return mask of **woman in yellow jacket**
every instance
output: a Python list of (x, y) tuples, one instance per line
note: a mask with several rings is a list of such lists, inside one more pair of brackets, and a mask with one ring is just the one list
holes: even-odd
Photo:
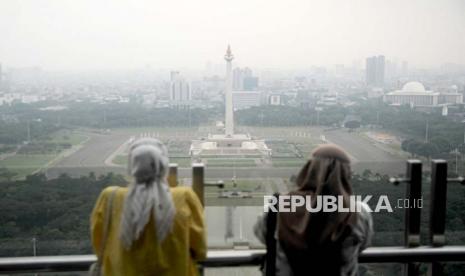
[[(146, 138), (136, 141), (130, 148), (128, 169), (134, 180), (128, 187), (109, 187), (102, 191), (97, 201), (91, 216), (91, 233), (93, 249), (96, 254), (100, 255), (104, 245), (103, 256), (98, 256), (101, 261), (103, 275), (122, 275), (126, 276), (137, 275), (198, 275), (198, 270), (195, 262), (206, 259), (206, 242), (203, 211), (201, 204), (195, 193), (190, 188), (184, 187), (169, 188), (167, 178), (169, 163), (166, 147), (159, 140)], [(106, 210), (112, 211), (106, 220)], [(106, 233), (104, 229), (107, 222), (108, 226)]]

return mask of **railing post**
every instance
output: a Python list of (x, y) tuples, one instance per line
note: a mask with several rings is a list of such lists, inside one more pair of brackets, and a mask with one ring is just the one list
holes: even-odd
[[(406, 198), (410, 205), (414, 203), (414, 207), (405, 208), (405, 219), (404, 242), (405, 247), (416, 247), (420, 245), (420, 230), (421, 208), (418, 207), (418, 203), (422, 195), (422, 164), (420, 160), (407, 160), (406, 185)], [(419, 275), (419, 266), (414, 263), (407, 263), (404, 267), (404, 275), (412, 276), (415, 275)]]
[[(447, 191), (448, 182), (457, 182), (464, 184), (464, 177), (448, 178), (447, 175), (448, 170), (447, 161), (443, 160), (432, 160), (431, 167), (431, 182), (430, 205), (429, 237), (430, 243), (433, 247), (440, 247), (444, 246), (446, 242), (445, 233), (446, 213)], [(437, 262), (429, 263), (428, 275), (435, 276), (444, 275), (442, 263)]]
[(168, 182), (171, 188), (172, 187), (176, 187), (178, 184), (178, 164), (174, 163), (170, 163), (169, 166)]
[[(447, 162), (444, 160), (432, 160), (431, 165), (431, 180), (430, 203), (429, 233), (429, 239), (431, 246), (438, 247), (445, 245), (445, 227), (446, 209), (447, 187)], [(428, 265), (428, 275), (435, 276), (443, 275), (443, 268), (440, 262), (433, 262)]]
[(446, 209), (447, 187), (447, 162), (444, 160), (432, 160), (431, 165), (431, 182), (430, 203), (429, 238), (430, 242), (432, 246), (443, 246), (445, 243), (445, 227)]
[(422, 196), (422, 164), (420, 160), (407, 160), (407, 172), (406, 176), (408, 180), (406, 187), (406, 198), (411, 206), (414, 202), (414, 206), (410, 208), (405, 208), (405, 222), (404, 243), (406, 247), (415, 247), (420, 245), (420, 230), (421, 208), (417, 205)]
[(204, 164), (202, 163), (194, 163), (192, 166), (192, 187), (194, 191), (197, 195), (199, 199), (203, 206), (204, 206)]
[[(204, 186), (205, 182), (204, 179), (204, 164), (202, 163), (195, 163), (193, 164), (192, 165), (192, 187), (194, 191), (198, 197), (202, 205), (203, 207), (204, 205)], [(203, 276), (204, 274), (204, 269), (203, 265), (199, 265), (198, 268), (199, 275)]]

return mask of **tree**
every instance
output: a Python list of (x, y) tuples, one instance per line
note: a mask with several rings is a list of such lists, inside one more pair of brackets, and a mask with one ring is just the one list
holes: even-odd
[(417, 153), (422, 156), (427, 157), (428, 159), (432, 156), (440, 152), (439, 151), (437, 147), (437, 146), (431, 143), (422, 143), (417, 149)]
[(71, 178), (69, 174), (65, 172), (61, 173), (60, 173), (58, 177), (58, 179), (69, 179)]
[(37, 174), (27, 175), (26, 178), (26, 182), (31, 183), (41, 183), (46, 181), (47, 179), (46, 175), (42, 173), (35, 173)]
[(413, 139), (409, 139), (402, 141), (401, 146), (402, 150), (403, 150), (410, 153), (412, 156), (412, 157), (414, 156), (416, 152), (415, 149), (417, 146), (418, 142)]
[(349, 121), (345, 123), (345, 127), (350, 129), (351, 130), (355, 129), (360, 127), (360, 122), (355, 120), (351, 121)]
[(365, 169), (362, 174), (363, 178), (365, 179), (369, 179), (372, 175), (372, 173), (370, 169)]
[(17, 173), (9, 170), (6, 168), (0, 168), (0, 178), (2, 178), (8, 181), (9, 183), (16, 175), (17, 177)]
[(458, 145), (457, 149), (458, 149), (460, 153), (465, 154), (465, 144), (463, 143), (462, 143)]
[(434, 145), (437, 149), (439, 153), (449, 153), (451, 150), (451, 145), (450, 141), (446, 138), (441, 136), (436, 136), (432, 138), (431, 137), (430, 143)]
[(93, 181), (96, 181), (97, 178), (95, 173), (96, 172), (93, 171), (89, 172), (88, 178)]

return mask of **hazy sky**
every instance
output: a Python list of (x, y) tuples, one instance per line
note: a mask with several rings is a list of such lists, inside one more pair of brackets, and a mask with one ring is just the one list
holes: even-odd
[(175, 68), (179, 67), (204, 68), (207, 61), (218, 63), (222, 61), (226, 46), (230, 43), (237, 62), (242, 65), (285, 69), (306, 68), (312, 65), (352, 64), (354, 60), (361, 60), (370, 55), (383, 54), (389, 59), (408, 60), (411, 66), (429, 67), (448, 62), (465, 64), (465, 0), (429, 0), (343, 1), (243, 0), (129, 1), (101, 0), (32, 0), (26, 1), (0, 0), (0, 62), (5, 66), (39, 66), (50, 70), (73, 69), (120, 69), (140, 67), (150, 65), (155, 68)]

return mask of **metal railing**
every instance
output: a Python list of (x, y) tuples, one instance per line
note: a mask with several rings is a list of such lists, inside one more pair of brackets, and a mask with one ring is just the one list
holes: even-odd
[[(406, 184), (406, 192), (405, 197), (408, 202), (415, 202), (422, 198), (422, 164), (420, 160), (408, 160), (407, 162), (406, 177), (402, 179), (390, 179), (396, 185), (402, 183)], [(417, 206), (413, 208), (405, 208), (404, 221), (405, 225), (404, 234), (404, 245), (408, 248), (415, 247), (420, 245), (420, 232), (421, 212), (421, 208)], [(417, 264), (411, 263), (406, 263), (404, 267), (404, 275), (416, 275), (419, 268)]]
[[(420, 229), (421, 207), (405, 208), (404, 247), (374, 247), (364, 250), (359, 257), (359, 263), (405, 263), (404, 275), (419, 275), (419, 263), (429, 263), (429, 275), (443, 275), (442, 262), (465, 262), (465, 246), (446, 246), (445, 227), (447, 193), (447, 184), (454, 182), (465, 183), (464, 177), (447, 178), (447, 162), (443, 160), (432, 160), (431, 167), (430, 223), (429, 230), (429, 240), (430, 246), (420, 246)], [(92, 255), (76, 255), (74, 256), (53, 256), (0, 258), (0, 273), (54, 272), (77, 271), (86, 271), (92, 262), (96, 262), (96, 257)], [(202, 266), (207, 267), (250, 266), (259, 265), (265, 253), (265, 250), (210, 250)], [(394, 178), (390, 181), (397, 185), (402, 183), (406, 185), (406, 199), (412, 202), (422, 197), (422, 163), (418, 160), (407, 160), (406, 178)], [(211, 185), (221, 187), (225, 186), (222, 182), (212, 183), (205, 183), (204, 164), (194, 164), (192, 168), (192, 188), (204, 205), (204, 187)], [(168, 180), (171, 187), (178, 186), (178, 169), (177, 164), (170, 164), (169, 176)]]
[[(359, 258), (359, 263), (391, 263), (416, 262), (421, 263), (434, 262), (465, 262), (465, 246), (450, 246), (441, 248), (433, 247), (418, 247), (414, 248), (396, 247), (376, 247), (368, 248), (362, 252)], [(0, 273), (5, 274), (53, 272), (87, 271), (90, 265), (96, 261), (95, 255), (76, 255), (72, 256), (49, 256), (0, 258)], [(205, 268), (220, 267), (257, 266), (261, 263), (266, 250), (210, 250), (207, 254), (207, 259), (201, 263)]]
[[(431, 165), (431, 181), (430, 204), (429, 239), (430, 244), (435, 247), (443, 247), (446, 243), (445, 229), (446, 217), (447, 189), (448, 183), (458, 183), (465, 184), (464, 177), (448, 178), (448, 168), (446, 160), (432, 160)], [(429, 273), (432, 275), (443, 275), (443, 269), (442, 264), (434, 260), (429, 265)]]

